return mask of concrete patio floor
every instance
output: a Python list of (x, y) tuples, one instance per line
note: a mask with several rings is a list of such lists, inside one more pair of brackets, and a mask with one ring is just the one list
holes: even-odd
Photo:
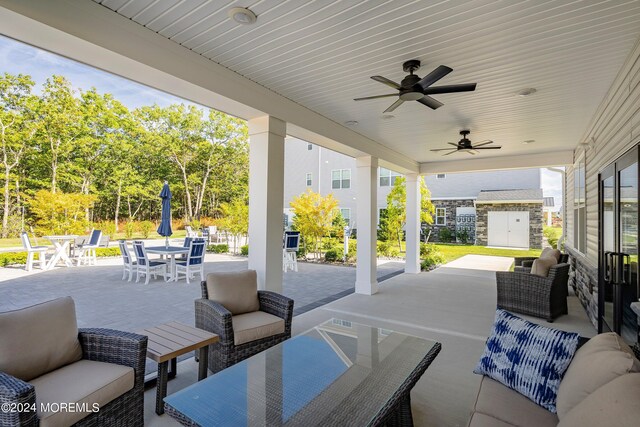
[[(413, 275), (403, 274), (387, 280), (375, 296), (353, 294), (298, 316), (293, 319), (293, 334), (297, 335), (331, 318), (340, 318), (435, 340), (442, 343), (442, 351), (412, 391), (412, 407), (416, 426), (467, 426), (473, 403), (479, 387), (480, 378), (472, 372), (482, 352), (493, 322), (496, 300), (495, 271), (508, 269), (512, 262), (511, 258), (468, 256), (428, 273)], [(592, 337), (596, 332), (576, 297), (572, 295), (569, 299), (569, 314), (558, 318), (552, 325), (541, 319), (523, 316), (531, 321), (563, 330), (579, 332), (583, 336)], [(197, 375), (197, 364), (190, 358), (179, 365), (177, 378), (169, 382), (169, 395), (195, 382)], [(145, 424), (151, 426), (175, 426), (180, 425), (166, 415), (159, 417), (154, 414), (155, 390), (145, 392)]]

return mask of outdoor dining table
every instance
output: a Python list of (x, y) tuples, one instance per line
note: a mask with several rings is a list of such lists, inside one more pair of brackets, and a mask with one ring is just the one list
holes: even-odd
[(168, 280), (171, 281), (177, 281), (176, 266), (176, 256), (181, 255), (187, 255), (190, 249), (188, 247), (176, 246), (154, 246), (152, 247), (146, 247), (145, 249), (148, 254), (158, 254), (162, 257), (166, 256), (169, 260), (169, 266), (170, 270), (168, 274), (169, 275)]
[(52, 235), (43, 237), (51, 241), (53, 245), (55, 250), (54, 254), (47, 264), (45, 268), (47, 270), (51, 269), (56, 266), (61, 259), (67, 267), (72, 267), (73, 263), (71, 259), (67, 254), (70, 243), (76, 239), (79, 235)]

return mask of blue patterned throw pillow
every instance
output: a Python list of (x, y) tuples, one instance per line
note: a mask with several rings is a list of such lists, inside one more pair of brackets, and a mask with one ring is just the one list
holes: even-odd
[(551, 412), (556, 413), (556, 397), (560, 382), (576, 351), (579, 337), (578, 333), (570, 333), (534, 324), (498, 308), (491, 336), (487, 341), (484, 353), (473, 373), (485, 375), (520, 393)]

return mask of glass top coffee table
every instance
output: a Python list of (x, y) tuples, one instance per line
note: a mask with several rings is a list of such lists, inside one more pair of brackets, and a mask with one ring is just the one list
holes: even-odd
[(392, 420), (394, 424), (412, 425), (409, 392), (440, 351), (440, 343), (391, 331), (337, 319), (333, 319), (286, 341), (165, 398), (165, 412), (186, 426), (243, 426), (260, 425), (275, 426), (296, 425), (305, 426), (380, 425)]

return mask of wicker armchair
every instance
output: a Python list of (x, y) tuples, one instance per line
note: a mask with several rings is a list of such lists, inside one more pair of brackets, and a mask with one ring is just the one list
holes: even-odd
[[(74, 426), (110, 426), (143, 425), (144, 421), (144, 377), (147, 341), (147, 337), (135, 334), (107, 329), (78, 329), (78, 338), (82, 352), (82, 361), (93, 361), (125, 366), (133, 368), (134, 383), (132, 388), (104, 405), (100, 406), (99, 411), (92, 413), (76, 422)], [(39, 426), (40, 422), (38, 411), (26, 409), (29, 408), (36, 409), (36, 387), (29, 382), (20, 379), (5, 372), (0, 372), (0, 402), (14, 405), (24, 410), (8, 411), (0, 411), (0, 426)], [(73, 368), (72, 364), (61, 369)]]
[(551, 266), (547, 278), (523, 272), (496, 272), (497, 288), (497, 306), (506, 310), (546, 319), (551, 322), (560, 315), (568, 313), (567, 302), (567, 286), (570, 264), (563, 263)]
[(282, 295), (269, 291), (258, 291), (259, 310), (280, 318), (284, 320), (284, 332), (236, 345), (234, 337), (233, 316), (231, 312), (220, 303), (210, 300), (206, 281), (201, 281), (202, 299), (195, 300), (195, 327), (219, 334), (219, 342), (209, 346), (208, 366), (211, 371), (215, 373), (277, 344), (291, 337), (291, 326), (294, 301)]
[[(514, 257), (514, 271), (517, 271), (529, 273), (532, 267), (533, 261), (537, 259), (537, 257)], [(569, 254), (561, 254), (560, 261), (559, 259), (559, 264), (565, 263), (569, 263)]]

